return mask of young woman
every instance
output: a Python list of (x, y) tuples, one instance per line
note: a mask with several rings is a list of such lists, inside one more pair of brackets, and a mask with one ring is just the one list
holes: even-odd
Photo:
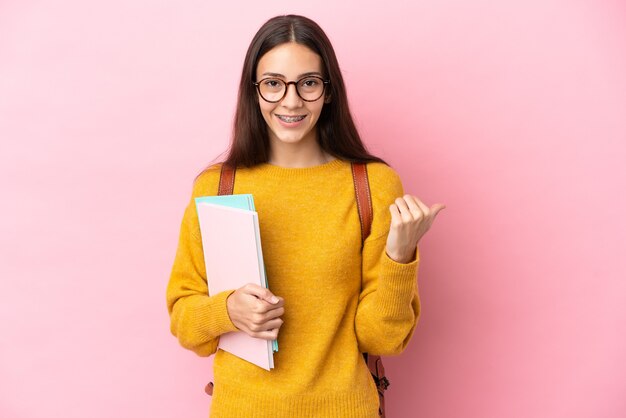
[[(217, 194), (221, 163), (208, 168), (197, 178), (182, 222), (179, 245), (167, 291), (167, 303), (171, 319), (171, 330), (183, 346), (202, 356), (214, 355), (214, 391), (210, 417), (314, 417), (361, 418), (378, 416), (378, 392), (361, 354), (397, 355), (405, 349), (414, 331), (420, 309), (416, 280), (419, 258), (417, 244), (444, 205), (427, 206), (414, 196), (404, 194), (398, 175), (380, 159), (369, 154), (361, 142), (350, 113), (344, 84), (333, 48), (319, 25), (304, 17), (291, 15), (275, 17), (264, 24), (252, 40), (246, 55), (240, 86), (231, 147), (225, 163), (237, 168), (234, 193), (253, 193), (260, 224), (262, 244), (269, 290), (252, 284), (209, 296), (196, 209), (193, 197)], [(221, 333), (244, 332), (254, 337), (271, 340), (278, 338), (280, 350), (274, 355), (275, 368), (269, 372), (217, 348)], [(370, 235), (363, 244), (350, 162), (367, 163), (373, 212)]]

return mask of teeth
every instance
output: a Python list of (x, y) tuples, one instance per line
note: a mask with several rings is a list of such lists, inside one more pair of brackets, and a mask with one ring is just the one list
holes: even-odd
[(288, 123), (296, 122), (301, 120), (304, 119), (305, 116), (300, 116), (290, 117), (279, 115), (277, 115), (278, 118)]

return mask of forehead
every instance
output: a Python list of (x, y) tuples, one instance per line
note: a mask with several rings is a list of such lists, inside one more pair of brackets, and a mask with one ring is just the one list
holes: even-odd
[(321, 57), (306, 46), (292, 42), (279, 45), (270, 50), (262, 56), (258, 63), (256, 72), (257, 78), (262, 76), (266, 72), (281, 74), (289, 79), (297, 77), (302, 74), (310, 72), (322, 72), (322, 62)]

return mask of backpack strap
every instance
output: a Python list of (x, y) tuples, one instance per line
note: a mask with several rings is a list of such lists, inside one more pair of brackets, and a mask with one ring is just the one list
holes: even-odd
[(229, 195), (233, 194), (235, 175), (236, 169), (224, 163), (221, 167), (219, 183), (218, 191), (218, 195)]
[(371, 232), (371, 225), (373, 217), (372, 203), (367, 172), (367, 166), (363, 163), (352, 163), (351, 165), (355, 192), (357, 205), (361, 226), (362, 245)]
[[(367, 171), (367, 165), (364, 163), (352, 163), (351, 166), (355, 193), (359, 218), (361, 225), (361, 239), (362, 245), (371, 232), (371, 225), (373, 218), (373, 213), (370, 189)], [(388, 380), (385, 376), (385, 372), (381, 357), (364, 353), (362, 354), (377, 387), (379, 398), (379, 416), (385, 418), (385, 413), (384, 392), (390, 384)], [(233, 193), (236, 168), (224, 163), (221, 168), (218, 190), (218, 195), (229, 195)], [(213, 383), (209, 382), (205, 388), (205, 392), (211, 396), (213, 392)]]
[[(361, 226), (362, 246), (365, 240), (370, 234), (373, 215), (371, 196), (367, 171), (367, 165), (363, 163), (351, 163), (356, 200)], [(377, 388), (379, 397), (379, 416), (385, 418), (385, 411), (384, 392), (390, 384), (385, 375), (385, 370), (380, 356), (363, 353), (364, 359), (373, 378)]]
[(385, 418), (385, 406), (384, 391), (390, 386), (390, 382), (385, 375), (385, 371), (381, 357), (377, 355), (371, 355), (367, 353), (363, 353), (363, 356), (377, 388), (379, 399), (379, 417)]
[[(229, 195), (233, 194), (236, 169), (233, 167), (224, 163), (221, 167), (220, 174), (218, 189), (218, 195)], [(213, 396), (214, 382), (209, 382), (205, 387), (205, 391), (209, 396)]]

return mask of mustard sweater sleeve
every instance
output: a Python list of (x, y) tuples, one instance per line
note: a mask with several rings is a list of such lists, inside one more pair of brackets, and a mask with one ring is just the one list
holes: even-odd
[(389, 211), (389, 205), (404, 194), (399, 177), (390, 168), (374, 165), (370, 171), (370, 183), (374, 213), (371, 236), (365, 241), (362, 253), (362, 286), (355, 321), (355, 327), (360, 351), (376, 355), (398, 355), (405, 349), (412, 336), (420, 314), (420, 303), (417, 284), (417, 273), (419, 262), (419, 252), (416, 248), (414, 261), (405, 264), (395, 262), (387, 256), (385, 249), (391, 217)]
[[(182, 346), (193, 351), (201, 356), (208, 356), (216, 352), (220, 334), (237, 330), (227, 312), (226, 299), (234, 290), (226, 291), (209, 296), (201, 241), (195, 203), (193, 197), (185, 211), (181, 227), (179, 243), (166, 294), (167, 304), (171, 322), (170, 328), (173, 335), (177, 337)], [(199, 194), (194, 191), (194, 196)]]

